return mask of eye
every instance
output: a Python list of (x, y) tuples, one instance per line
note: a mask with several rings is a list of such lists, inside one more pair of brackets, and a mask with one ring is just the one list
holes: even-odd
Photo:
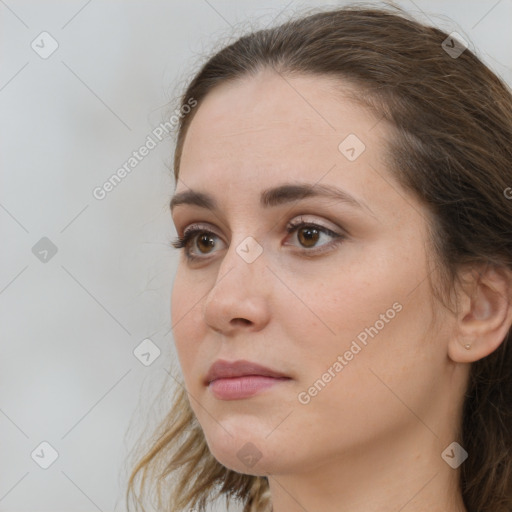
[[(184, 231), (183, 236), (176, 237), (171, 243), (172, 246), (177, 249), (185, 249), (184, 252), (188, 260), (198, 260), (203, 258), (200, 256), (193, 255), (190, 250), (190, 245), (194, 244), (194, 247), (199, 249), (202, 254), (209, 254), (208, 249), (214, 247), (214, 238), (218, 238), (218, 236), (209, 230), (197, 225), (192, 225)], [(205, 252), (201, 251), (206, 248)], [(197, 235), (202, 235), (198, 237)]]
[[(316, 247), (319, 240), (321, 240), (322, 236), (333, 239), (334, 240), (330, 243), (321, 244), (320, 247), (328, 247), (328, 250), (332, 249), (346, 238), (344, 234), (337, 233), (324, 226), (312, 222), (308, 222), (300, 218), (299, 220), (289, 223), (286, 229), (289, 234), (296, 233), (296, 238), (301, 245), (309, 249)], [(316, 250), (312, 250), (300, 251), (307, 256), (313, 256), (326, 251), (326, 249)]]
[[(288, 234), (297, 233), (295, 237), (300, 245), (304, 248), (300, 253), (307, 257), (310, 257), (326, 251), (326, 249), (316, 250), (318, 242), (324, 237), (334, 239), (331, 243), (320, 244), (320, 247), (329, 247), (327, 250), (333, 249), (335, 245), (340, 243), (347, 237), (343, 234), (337, 233), (324, 226), (311, 222), (306, 222), (301, 217), (298, 221), (291, 222), (285, 227)], [(177, 249), (185, 249), (184, 254), (189, 261), (202, 259), (213, 251), (209, 250), (215, 247), (215, 239), (219, 238), (216, 234), (209, 230), (198, 225), (192, 225), (184, 231), (183, 236), (176, 237), (170, 244)], [(196, 250), (204, 256), (199, 256), (191, 251), (191, 246)], [(294, 244), (282, 244), (285, 245), (296, 245)]]

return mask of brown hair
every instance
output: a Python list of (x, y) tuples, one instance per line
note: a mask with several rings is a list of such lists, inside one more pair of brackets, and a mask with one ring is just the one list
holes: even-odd
[[(375, 113), (391, 123), (394, 131), (387, 148), (389, 167), (401, 185), (429, 207), (433, 220), (430, 226), (442, 297), (452, 292), (464, 265), (490, 264), (512, 269), (512, 214), (504, 192), (512, 183), (512, 96), (508, 87), (467, 48), (456, 59), (441, 46), (449, 34), (411, 19), (401, 10), (351, 6), (310, 14), (287, 22), (277, 27), (249, 33), (214, 54), (197, 73), (182, 96), (182, 107), (195, 98), (199, 106), (180, 120), (174, 162), (174, 175), (178, 180), (181, 153), (188, 126), (206, 95), (220, 84), (253, 75), (264, 69), (272, 69), (284, 77), (294, 75), (323, 75), (356, 86), (362, 102)], [(464, 399), (460, 440), (470, 457), (461, 465), (460, 486), (467, 512), (512, 512), (512, 354), (509, 329), (506, 339), (489, 356), (472, 363), (468, 387)], [(141, 493), (149, 482), (158, 482), (159, 501), (162, 485), (168, 490), (167, 510), (178, 511), (192, 506), (203, 510), (215, 489), (220, 497), (242, 499), (245, 512), (270, 508), (268, 478), (237, 473), (222, 466), (210, 453), (202, 431), (190, 407), (185, 389), (181, 387), (176, 395), (172, 409), (155, 433), (154, 443), (134, 468), (129, 481), (127, 496), (133, 492), (136, 476), (142, 473)]]

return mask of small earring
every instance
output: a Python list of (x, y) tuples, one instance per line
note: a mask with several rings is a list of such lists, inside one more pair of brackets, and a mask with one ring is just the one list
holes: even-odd
[(472, 347), (471, 346), (470, 344), (467, 344), (463, 346), (466, 348), (464, 349), (468, 350)]

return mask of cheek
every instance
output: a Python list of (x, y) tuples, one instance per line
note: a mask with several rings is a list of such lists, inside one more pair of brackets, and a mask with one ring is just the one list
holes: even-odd
[[(302, 297), (308, 308), (297, 302), (296, 307), (283, 309), (281, 318), (288, 318), (290, 332), (302, 360), (308, 362), (301, 372), (309, 386), (321, 377), (342, 356), (343, 369), (337, 371), (336, 375), (343, 373), (352, 375), (351, 386), (358, 385), (358, 378), (364, 374), (373, 381), (376, 377), (368, 372), (368, 368), (379, 369), (394, 382), (401, 382), (408, 368), (415, 368), (421, 372), (421, 361), (429, 354), (424, 350), (432, 313), (428, 306), (430, 293), (426, 279), (419, 285), (421, 271), (418, 267), (419, 257), (414, 265), (405, 259), (391, 258), (389, 253), (382, 252), (380, 257), (375, 254), (371, 261), (361, 261), (357, 264), (342, 266), (335, 275), (324, 276), (320, 285), (314, 285), (314, 277), (295, 282), (298, 297)], [(331, 389), (337, 386), (333, 377)], [(315, 291), (307, 295), (307, 290)]]
[(186, 381), (191, 373), (193, 368), (194, 362), (197, 358), (199, 346), (197, 342), (204, 336), (204, 323), (202, 309), (203, 301), (200, 300), (203, 295), (197, 288), (198, 285), (191, 284), (182, 271), (178, 269), (174, 282), (171, 297), (171, 321), (173, 338), (181, 367)]
[[(402, 307), (392, 308), (393, 295), (383, 297), (357, 318), (339, 314), (337, 327), (338, 337), (323, 334), (327, 329), (315, 325), (316, 333), (305, 339), (298, 356), (304, 365), (297, 391), (301, 395), (294, 398), (299, 418), (307, 422), (312, 430), (311, 436), (325, 439), (329, 449), (362, 443), (375, 436), (381, 436), (417, 419), (409, 408), (421, 417), (430, 405), (437, 361), (433, 360), (433, 352), (425, 348), (423, 314), (414, 301), (400, 301)], [(385, 313), (388, 323), (380, 319), (380, 313)], [(329, 325), (334, 325), (337, 317), (333, 316)]]

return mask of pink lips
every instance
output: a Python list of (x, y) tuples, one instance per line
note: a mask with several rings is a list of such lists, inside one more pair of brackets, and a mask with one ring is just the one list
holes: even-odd
[(223, 400), (233, 400), (247, 398), (251, 397), (263, 390), (291, 379), (282, 373), (249, 361), (241, 360), (233, 362), (222, 360), (218, 360), (211, 366), (207, 375), (204, 380), (204, 384), (208, 387), (216, 398)]

